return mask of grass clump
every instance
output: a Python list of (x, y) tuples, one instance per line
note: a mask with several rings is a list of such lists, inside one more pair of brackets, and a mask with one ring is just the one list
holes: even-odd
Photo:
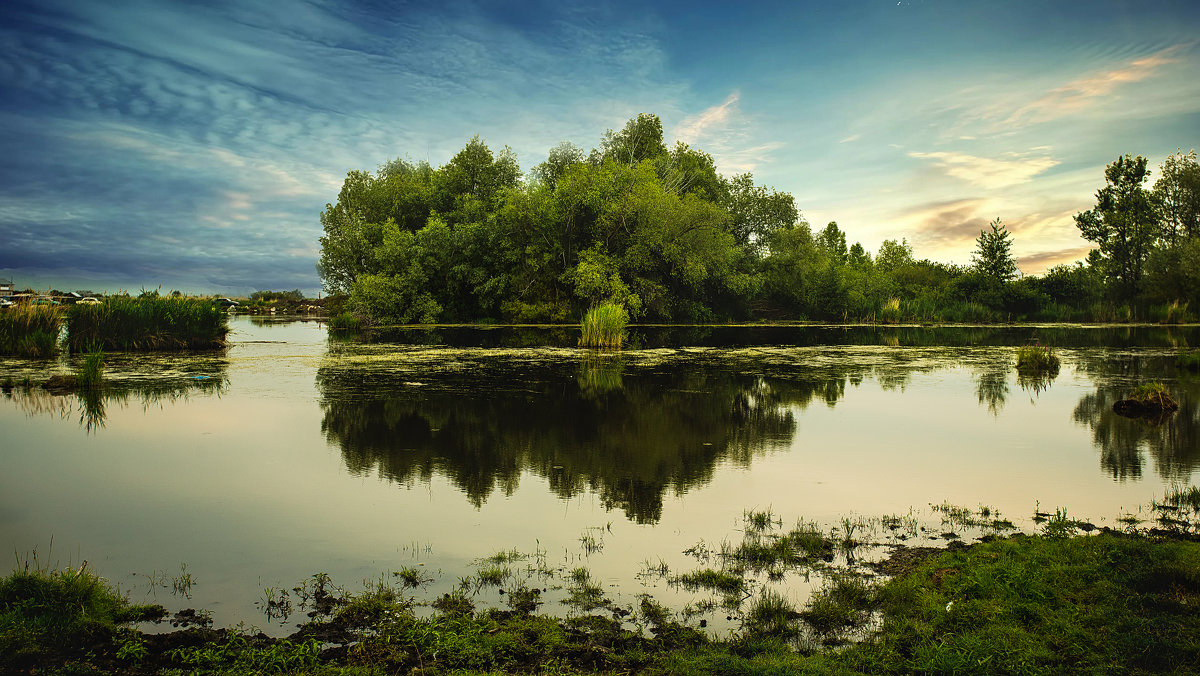
[(67, 319), (68, 345), (72, 351), (82, 351), (96, 347), (111, 351), (161, 351), (195, 349), (211, 349), (224, 347), (228, 330), (228, 315), (212, 302), (195, 298), (148, 296), (140, 297), (114, 296), (97, 305), (77, 305), (72, 308)]
[(84, 656), (87, 651), (114, 652), (119, 649), (114, 640), (129, 623), (162, 618), (167, 612), (159, 605), (135, 605), (89, 569), (86, 562), (78, 568), (44, 569), (27, 559), (24, 566), (0, 580), (0, 671), (6, 673), (65, 663)]
[(1130, 392), (1129, 398), (1145, 407), (1154, 407), (1164, 410), (1174, 410), (1178, 408), (1178, 404), (1173, 400), (1164, 384), (1157, 382), (1153, 382), (1140, 385)]
[(84, 357), (75, 374), (77, 386), (82, 389), (96, 389), (101, 385), (103, 377), (104, 359), (103, 351), (97, 347), (93, 347)]
[(607, 348), (617, 349), (622, 346), (626, 334), (625, 330), (629, 320), (628, 313), (622, 305), (611, 303), (605, 303), (588, 310), (582, 321), (579, 344), (584, 347)]
[(349, 312), (342, 312), (329, 318), (328, 324), (330, 329), (341, 330), (358, 330), (364, 328), (365, 324), (359, 316)]
[(21, 304), (0, 311), (0, 354), (34, 358), (42, 358), (52, 356), (57, 349), (58, 337), (65, 318), (61, 307)]
[(707, 568), (680, 575), (671, 579), (671, 583), (679, 585), (690, 591), (701, 589), (708, 589), (728, 595), (742, 593), (747, 585), (741, 574), (731, 571)]
[(1039, 372), (1044, 373), (1057, 372), (1060, 367), (1060, 359), (1049, 347), (1038, 344), (1020, 346), (1017, 357), (1017, 369), (1026, 372)]

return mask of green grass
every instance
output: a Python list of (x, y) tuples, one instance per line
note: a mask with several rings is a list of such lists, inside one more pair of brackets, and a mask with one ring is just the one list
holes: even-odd
[(715, 570), (710, 568), (694, 571), (674, 577), (670, 581), (690, 591), (701, 589), (707, 589), (725, 594), (738, 594), (744, 591), (747, 584), (740, 571)]
[(228, 315), (213, 303), (197, 298), (111, 296), (98, 305), (77, 305), (72, 308), (67, 319), (69, 348), (76, 353), (96, 347), (109, 351), (161, 351), (195, 349), (211, 349), (223, 347), (228, 333)]
[(90, 646), (101, 645), (105, 651), (115, 652), (114, 640), (126, 625), (133, 622), (162, 617), (166, 611), (158, 605), (135, 605), (89, 569), (86, 562), (78, 568), (52, 569), (38, 565), (36, 559), (27, 558), (21, 567), (0, 580), (0, 671), (7, 673), (35, 666), (49, 666), (84, 657)]
[(625, 338), (625, 330), (629, 320), (628, 314), (623, 306), (611, 303), (607, 303), (591, 308), (585, 315), (582, 322), (579, 344), (584, 347), (607, 348), (617, 349), (621, 347)]
[(1017, 369), (1022, 371), (1043, 372), (1057, 372), (1060, 367), (1060, 358), (1047, 346), (1036, 344), (1019, 347), (1017, 361)]
[(43, 306), (28, 304), (22, 304), (0, 310), (0, 355), (11, 355), (35, 358), (43, 358), (51, 356), (56, 352), (59, 333), (64, 321), (64, 312), (59, 306)]
[(358, 316), (349, 312), (343, 312), (329, 318), (328, 324), (330, 329), (341, 330), (358, 330), (364, 328), (364, 321)]

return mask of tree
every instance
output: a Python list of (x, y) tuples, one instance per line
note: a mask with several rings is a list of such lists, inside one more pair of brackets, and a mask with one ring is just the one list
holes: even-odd
[(1160, 169), (1161, 176), (1153, 186), (1153, 195), (1159, 208), (1162, 226), (1161, 238), (1167, 247), (1175, 247), (1183, 237), (1200, 237), (1200, 170), (1195, 151), (1191, 150), (1186, 154), (1180, 151), (1167, 157)]
[(875, 258), (875, 266), (885, 272), (891, 272), (897, 269), (913, 263), (913, 249), (904, 238), (899, 244), (893, 240), (884, 240)]
[(1000, 219), (996, 218), (990, 225), (991, 232), (981, 230), (972, 259), (973, 264), (977, 272), (986, 277), (1001, 283), (1005, 283), (1016, 277), (1019, 271), (1011, 252), (1012, 242), (1010, 234), (1002, 224)]
[(1158, 233), (1158, 217), (1151, 194), (1143, 186), (1149, 175), (1146, 157), (1131, 158), (1127, 153), (1108, 166), (1105, 171), (1106, 186), (1096, 193), (1097, 202), (1095, 208), (1075, 215), (1076, 224), (1084, 238), (1097, 243), (1099, 247), (1089, 259), (1099, 266), (1109, 283), (1111, 295), (1127, 302), (1140, 293), (1145, 264)]
[(827, 225), (817, 236), (817, 243), (828, 252), (831, 258), (839, 264), (845, 262), (848, 252), (846, 241), (845, 233), (841, 231), (835, 221), (831, 221)]

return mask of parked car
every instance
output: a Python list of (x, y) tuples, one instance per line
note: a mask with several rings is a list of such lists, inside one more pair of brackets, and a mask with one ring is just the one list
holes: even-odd
[(33, 305), (49, 305), (56, 306), (61, 304), (59, 302), (51, 298), (45, 296), (36, 297), (32, 302)]
[(4, 297), (6, 298), (0, 298), (0, 308), (5, 308), (10, 307), (15, 305), (16, 303), (9, 299), (10, 298)]
[(75, 304), (82, 305), (97, 305), (102, 304), (100, 300), (94, 297), (85, 297), (78, 300)]
[(232, 308), (240, 306), (237, 301), (227, 298), (219, 298), (214, 300), (214, 303), (221, 307), (226, 308)]

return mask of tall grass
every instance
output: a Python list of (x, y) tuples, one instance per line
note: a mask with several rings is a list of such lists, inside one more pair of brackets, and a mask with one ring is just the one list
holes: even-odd
[(37, 358), (51, 356), (56, 350), (58, 338), (63, 322), (63, 313), (60, 307), (23, 304), (0, 310), (0, 354)]
[(625, 329), (629, 319), (627, 312), (622, 305), (611, 303), (605, 303), (589, 310), (585, 315), (582, 322), (582, 334), (579, 342), (581, 346), (587, 347), (610, 348), (620, 348), (625, 338)]
[(84, 351), (94, 347), (111, 351), (154, 351), (219, 348), (225, 346), (225, 338), (229, 330), (227, 313), (206, 300), (190, 298), (114, 296), (97, 305), (77, 305), (72, 308), (67, 321), (69, 346), (72, 351)]

